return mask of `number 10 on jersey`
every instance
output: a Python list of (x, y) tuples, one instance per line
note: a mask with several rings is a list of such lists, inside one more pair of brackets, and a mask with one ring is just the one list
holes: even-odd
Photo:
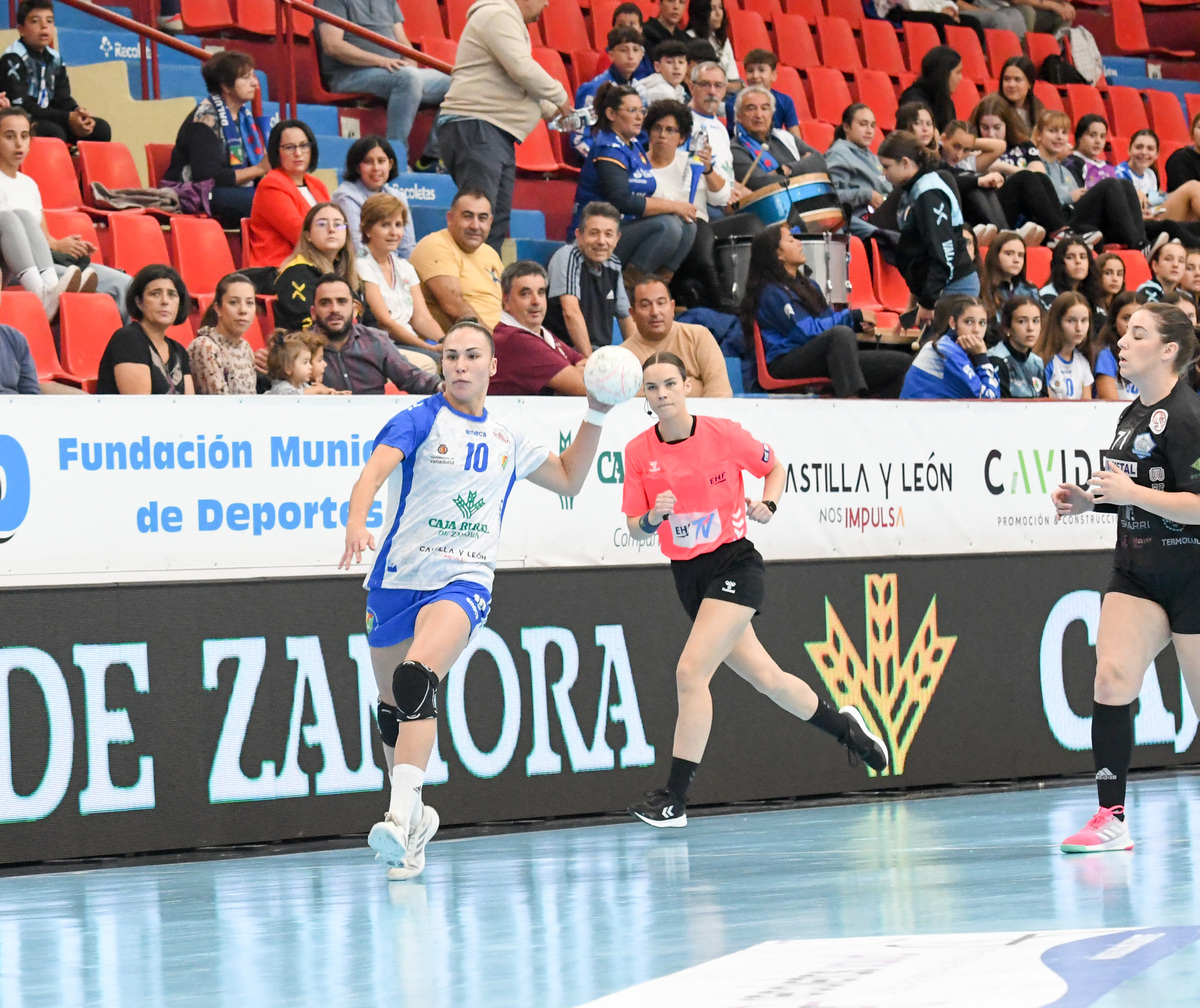
[(466, 456), (464, 466), (464, 471), (471, 471), (482, 472), (486, 471), (488, 462), (489, 446), (487, 442), (468, 442), (466, 448)]

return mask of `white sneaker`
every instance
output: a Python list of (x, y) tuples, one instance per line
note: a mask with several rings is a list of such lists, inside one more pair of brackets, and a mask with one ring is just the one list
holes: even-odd
[(1021, 237), (1027, 247), (1035, 247), (1041, 245), (1046, 236), (1046, 230), (1042, 227), (1034, 222), (1030, 221), (1020, 226), (1016, 231)]
[(1083, 242), (1092, 248), (1103, 241), (1104, 236), (1102, 232), (1098, 231), (1089, 231), (1081, 235)]
[(437, 812), (431, 806), (425, 805), (419, 823), (409, 831), (406, 847), (406, 856), (404, 866), (390, 866), (387, 875), (388, 881), (402, 881), (414, 878), (423, 871), (425, 864), (425, 847), (437, 832), (440, 822)]
[(69, 292), (75, 292), (79, 290), (82, 275), (78, 267), (71, 265), (52, 288), (44, 289), (40, 295), (48, 320), (52, 321), (57, 317), (59, 309), (59, 302), (61, 294)]
[(982, 246), (988, 245), (994, 240), (998, 233), (998, 228), (994, 225), (989, 223), (976, 225), (973, 230), (978, 245)]
[(97, 290), (99, 278), (97, 273), (93, 268), (89, 267), (84, 269), (80, 277), (79, 292), (84, 293), (93, 293)]
[(406, 860), (409, 829), (400, 827), (393, 819), (390, 812), (385, 814), (384, 820), (373, 825), (368, 836), (368, 844), (376, 852), (382, 861), (393, 867), (404, 867)]

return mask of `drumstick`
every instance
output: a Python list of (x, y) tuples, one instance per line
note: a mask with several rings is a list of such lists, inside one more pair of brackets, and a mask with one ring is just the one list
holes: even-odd
[(745, 176), (741, 181), (741, 185), (745, 187), (766, 150), (765, 146), (762, 146), (755, 157), (750, 167)]

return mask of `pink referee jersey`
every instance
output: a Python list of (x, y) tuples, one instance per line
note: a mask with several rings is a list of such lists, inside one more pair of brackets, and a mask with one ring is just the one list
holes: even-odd
[(773, 449), (732, 420), (698, 416), (692, 436), (674, 445), (661, 441), (655, 425), (628, 443), (625, 450), (625, 477), (622, 510), (631, 517), (646, 513), (661, 492), (670, 491), (676, 496), (676, 511), (668, 515), (656, 533), (663, 553), (672, 560), (684, 560), (710, 552), (722, 544), (746, 537), (746, 517), (742, 470), (763, 478), (774, 466)]

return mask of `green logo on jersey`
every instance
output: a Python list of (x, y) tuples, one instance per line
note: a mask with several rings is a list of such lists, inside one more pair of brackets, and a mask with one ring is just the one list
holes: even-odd
[(478, 495), (473, 489), (467, 495), (465, 499), (460, 495), (453, 498), (453, 501), (459, 509), (462, 515), (464, 520), (469, 519), (485, 505), (485, 499)]
[(1200, 473), (1200, 458), (1199, 458), (1193, 462), (1191, 468), (1196, 471)]

